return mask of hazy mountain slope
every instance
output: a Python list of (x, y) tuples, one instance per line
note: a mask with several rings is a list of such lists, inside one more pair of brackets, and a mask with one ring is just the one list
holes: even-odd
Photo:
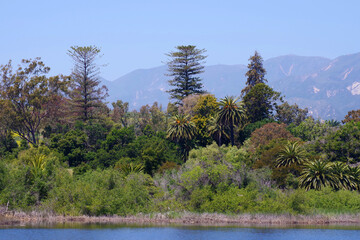
[[(298, 57), (295, 59), (289, 56), (284, 56), (282, 62), (277, 59), (271, 59), (265, 62), (265, 67), (269, 70), (268, 79), (271, 79), (275, 89), (279, 89), (286, 97), (289, 102), (295, 102), (304, 107), (308, 107), (312, 114), (316, 117), (320, 117), (324, 119), (342, 119), (349, 110), (360, 108), (359, 100), (360, 96), (359, 86), (360, 78), (360, 54), (354, 54), (339, 57), (333, 60), (321, 58)], [(279, 61), (272, 65), (268, 62), (277, 62), (273, 60)], [(275, 75), (273, 71), (278, 71)]]
[[(109, 96), (108, 101), (113, 102), (120, 99), (124, 101), (129, 101), (131, 108), (138, 108), (146, 104), (151, 104), (156, 101), (165, 104), (169, 101), (167, 92), (165, 92), (167, 87), (167, 83), (165, 74), (166, 70), (166, 66), (155, 67), (157, 68), (146, 69), (142, 69), (136, 70), (125, 75), (119, 78), (112, 82), (109, 88)], [(107, 81), (103, 83), (107, 86)]]
[[(336, 119), (341, 120), (349, 110), (360, 108), (360, 53), (351, 55), (341, 56), (332, 60), (320, 57), (305, 57), (290, 55), (273, 58), (264, 61), (264, 66), (267, 71), (268, 84), (276, 90), (281, 92), (289, 102), (298, 104), (303, 107), (308, 107), (315, 118), (320, 117), (324, 119)], [(164, 76), (167, 70), (166, 66), (161, 66), (156, 68), (136, 70), (119, 78), (112, 82), (104, 80), (103, 83), (109, 87), (109, 102), (115, 101), (119, 99), (130, 102), (131, 108), (138, 108), (143, 105), (147, 104), (151, 104), (156, 101), (165, 107), (169, 101), (169, 96), (166, 92), (168, 85), (167, 81), (170, 77)], [(203, 79), (204, 89), (214, 94), (219, 98), (229, 95), (240, 95), (241, 90), (245, 85), (246, 80), (245, 75), (247, 68), (245, 65), (214, 65), (205, 67), (205, 71), (201, 76)]]

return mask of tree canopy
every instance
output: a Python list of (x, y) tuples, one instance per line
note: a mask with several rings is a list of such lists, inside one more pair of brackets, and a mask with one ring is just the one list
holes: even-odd
[(166, 114), (158, 103), (135, 106), (121, 100), (115, 100), (110, 110), (103, 101), (104, 93), (99, 86), (97, 61), (100, 51), (97, 47), (72, 47), (69, 53), (76, 65), (71, 77), (49, 76), (49, 69), (40, 59), (24, 60), (18, 68), (13, 68), (11, 62), (0, 67), (0, 206), (10, 211), (19, 210), (29, 212), (43, 210), (59, 215), (83, 215), (96, 216), (103, 215), (170, 214), (188, 211), (208, 213), (243, 214), (290, 214), (347, 213), (360, 214), (360, 122), (356, 120), (358, 111), (350, 112), (346, 122), (315, 120), (311, 117), (305, 119), (308, 110), (302, 110), (296, 105), (285, 104), (278, 106), (280, 95), (262, 81), (249, 83), (250, 88), (241, 101), (236, 97), (227, 97), (218, 100), (214, 95), (193, 93), (181, 99), (181, 106), (169, 103)]
[(352, 121), (359, 122), (360, 120), (360, 109), (356, 110), (353, 110), (348, 112), (348, 114), (347, 114), (342, 122), (345, 123), (351, 122)]
[(169, 73), (165, 75), (172, 77), (169, 81), (169, 85), (173, 88), (168, 90), (171, 98), (175, 100), (177, 104), (181, 104), (181, 100), (188, 96), (192, 94), (197, 94), (204, 93), (203, 86), (201, 82), (201, 78), (197, 75), (204, 72), (204, 66), (202, 65), (207, 56), (203, 55), (206, 51), (205, 49), (199, 49), (192, 45), (182, 46), (176, 46), (176, 51), (171, 52), (166, 55), (170, 58), (167, 63)]
[(292, 105), (288, 105), (290, 104), (286, 102), (282, 104), (278, 106), (277, 106), (275, 118), (276, 120), (289, 125), (289, 124), (293, 123), (297, 126), (306, 119), (308, 112), (308, 108), (302, 109), (296, 104)]
[(69, 82), (67, 78), (62, 76), (46, 77), (50, 69), (38, 58), (34, 59), (22, 60), (22, 63), (14, 73), (11, 61), (7, 64), (1, 66), (0, 79), (1, 77), (0, 90), (0, 110), (1, 122), (10, 129), (15, 132), (23, 139), (34, 145), (38, 145), (39, 132), (49, 120), (61, 112), (63, 106), (62, 95), (67, 91), (67, 87)]
[(268, 118), (273, 118), (276, 109), (278, 104), (278, 101), (282, 101), (282, 99), (279, 92), (274, 91), (271, 87), (263, 83), (258, 83), (244, 96), (243, 100), (248, 117), (249, 122), (252, 123)]

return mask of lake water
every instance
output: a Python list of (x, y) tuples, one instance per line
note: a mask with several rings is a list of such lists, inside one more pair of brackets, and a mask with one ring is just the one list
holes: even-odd
[(76, 228), (27, 227), (21, 228), (6, 228), (0, 229), (0, 239), (3, 240), (92, 240), (134, 240), (140, 239), (145, 240), (217, 240), (221, 239), (232, 240), (309, 240), (351, 240), (360, 240), (360, 228), (348, 227), (340, 229), (320, 228), (274, 228), (258, 227), (254, 228), (246, 227), (178, 227), (174, 226), (160, 227), (140, 227), (118, 226), (102, 226), (94, 225), (92, 226), (84, 226)]

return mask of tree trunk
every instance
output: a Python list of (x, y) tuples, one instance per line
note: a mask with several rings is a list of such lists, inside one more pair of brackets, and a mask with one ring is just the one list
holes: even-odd
[(230, 127), (230, 131), (231, 137), (230, 135), (231, 139), (231, 143), (233, 147), (234, 145), (234, 127), (231, 123)]

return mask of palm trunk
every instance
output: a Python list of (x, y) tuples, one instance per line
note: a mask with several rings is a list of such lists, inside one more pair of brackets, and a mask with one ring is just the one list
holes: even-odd
[(230, 127), (230, 131), (231, 137), (230, 135), (231, 139), (231, 143), (233, 147), (234, 145), (234, 127), (231, 123)]

